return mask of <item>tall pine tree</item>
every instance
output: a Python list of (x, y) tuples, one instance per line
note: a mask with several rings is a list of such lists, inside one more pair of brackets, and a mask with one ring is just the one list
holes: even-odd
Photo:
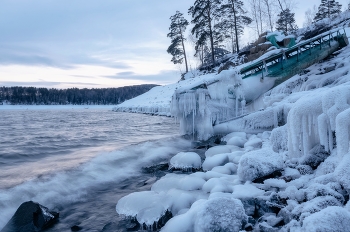
[(176, 10), (176, 14), (170, 17), (171, 23), (169, 29), (170, 31), (167, 36), (172, 39), (171, 40), (171, 45), (168, 47), (167, 52), (173, 56), (172, 60), (171, 61), (175, 64), (180, 63), (178, 64), (182, 64), (184, 58), (186, 69), (186, 74), (188, 71), (188, 66), (186, 52), (184, 43), (185, 39), (184, 34), (189, 23), (188, 22), (183, 16), (183, 14)]
[(318, 10), (314, 19), (315, 22), (319, 21), (325, 18), (332, 18), (332, 17), (337, 15), (337, 14), (341, 13), (341, 9), (342, 5), (334, 0), (321, 0), (321, 4), (319, 5)]
[(282, 31), (286, 34), (287, 34), (296, 30), (297, 29), (297, 25), (295, 24), (295, 20), (294, 13), (291, 13), (290, 9), (288, 8), (284, 10), (283, 9), (279, 15), (278, 13), (278, 19), (276, 23), (276, 29)]
[(250, 24), (253, 20), (244, 14), (248, 13), (243, 9), (244, 4), (243, 1), (237, 0), (226, 0), (222, 6), (222, 10), (221, 10), (223, 18), (221, 22), (216, 25), (220, 30), (224, 32), (224, 36), (231, 39), (232, 47), (233, 51), (236, 46), (236, 52), (239, 52), (239, 35), (243, 34), (244, 26)]
[(204, 46), (205, 42), (209, 40), (212, 59), (212, 63), (215, 64), (215, 60), (214, 47), (216, 45), (220, 42), (221, 36), (219, 31), (215, 32), (215, 23), (220, 17), (220, 8), (222, 0), (196, 0), (193, 6), (189, 8), (189, 14), (193, 17), (191, 22), (195, 25), (190, 32), (197, 38), (196, 47), (198, 49)]

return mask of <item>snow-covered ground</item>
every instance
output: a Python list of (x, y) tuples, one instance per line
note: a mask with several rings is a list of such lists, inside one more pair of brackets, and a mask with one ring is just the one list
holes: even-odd
[[(155, 182), (150, 191), (134, 193), (123, 197), (117, 204), (116, 209), (119, 214), (134, 217), (142, 224), (151, 227), (171, 212), (172, 217), (161, 230), (166, 232), (177, 231), (238, 231), (243, 230), (268, 231), (350, 231), (350, 205), (349, 201), (350, 187), (350, 71), (350, 45), (335, 53), (331, 58), (310, 67), (302, 74), (295, 76), (264, 94), (253, 102), (251, 108), (260, 109), (238, 119), (217, 125), (213, 128), (215, 134), (225, 135), (222, 139), (223, 144), (210, 148), (206, 151), (204, 159), (200, 164), (196, 155), (190, 152), (188, 156), (183, 153), (176, 155), (170, 162), (170, 166), (188, 170), (191, 166), (196, 169), (201, 166), (202, 170), (194, 173), (168, 174)], [(212, 74), (184, 81), (167, 88), (172, 91), (181, 88), (180, 84), (186, 87), (196, 84), (200, 81), (213, 81), (216, 75)], [(164, 97), (162, 102), (169, 102), (171, 93), (157, 92), (161, 87), (156, 87), (148, 96)], [(141, 96), (132, 103), (137, 109), (145, 99)], [(131, 102), (125, 102), (124, 107), (131, 107)], [(157, 107), (148, 100), (148, 107)], [(349, 27), (346, 34), (350, 35)]]

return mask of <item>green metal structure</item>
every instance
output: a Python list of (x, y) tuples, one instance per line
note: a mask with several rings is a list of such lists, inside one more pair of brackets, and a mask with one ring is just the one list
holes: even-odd
[(288, 49), (281, 49), (281, 52), (258, 61), (241, 69), (239, 73), (243, 75), (243, 79), (259, 75), (261, 79), (268, 78), (276, 78), (274, 87), (291, 77), (299, 73), (313, 64), (314, 64), (325, 58), (337, 50), (348, 45), (348, 39), (344, 30), (342, 34), (339, 29), (318, 36), (298, 44)]

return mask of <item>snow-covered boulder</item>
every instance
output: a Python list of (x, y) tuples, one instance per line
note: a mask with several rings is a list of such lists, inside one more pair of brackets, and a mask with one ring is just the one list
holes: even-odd
[(252, 138), (250, 138), (244, 145), (245, 148), (248, 147), (261, 148), (262, 144), (262, 140), (260, 138), (256, 137)]
[(313, 168), (317, 168), (320, 164), (322, 162), (330, 155), (329, 152), (326, 152), (323, 146), (319, 145), (316, 145), (314, 148), (309, 151), (310, 152), (304, 155), (304, 156), (300, 158), (299, 163), (301, 164), (305, 164), (310, 166)]
[(288, 135), (287, 126), (280, 126), (282, 127), (278, 127), (272, 130), (270, 138), (270, 143), (271, 141), (273, 151), (277, 152), (282, 151), (287, 151), (288, 149)]
[(227, 141), (227, 145), (232, 145), (237, 146), (243, 148), (245, 143), (247, 142), (247, 139), (241, 137), (235, 136), (233, 137), (229, 140)]
[(224, 154), (218, 154), (214, 156), (210, 157), (207, 157), (203, 163), (203, 165), (202, 166), (204, 171), (208, 171), (217, 166), (225, 165), (225, 164), (229, 162), (228, 155), (227, 153), (222, 153)]
[(313, 199), (309, 201), (303, 203), (299, 205), (292, 210), (292, 214), (294, 218), (299, 219), (301, 221), (310, 215), (316, 212), (318, 212), (331, 206), (342, 206), (342, 205), (337, 199), (332, 196), (321, 196)]
[(266, 176), (276, 171), (283, 169), (284, 166), (283, 157), (277, 153), (276, 153), (270, 148), (263, 148), (263, 149), (252, 151), (247, 153), (241, 157), (238, 168), (238, 172), (239, 178), (243, 181), (252, 181)]
[(193, 152), (180, 152), (170, 159), (170, 162), (169, 169), (180, 169), (186, 171), (194, 169), (200, 169), (201, 167), (201, 159), (199, 155), (197, 153)]
[(216, 172), (229, 175), (236, 173), (237, 171), (238, 166), (236, 164), (230, 163), (228, 163), (223, 166), (217, 166), (212, 169), (213, 172)]
[(210, 148), (205, 152), (205, 156), (207, 157), (211, 157), (216, 155), (219, 154), (226, 153), (230, 153), (231, 151), (230, 147), (229, 146), (221, 145), (219, 146), (215, 146)]
[(247, 221), (247, 216), (244, 209), (243, 205), (241, 201), (237, 199), (223, 198), (213, 198), (206, 201), (202, 208), (197, 212), (197, 214), (194, 225), (194, 232), (214, 231), (237, 232), (241, 230), (244, 225)]
[(337, 166), (334, 173), (338, 181), (348, 190), (350, 190), (350, 153), (349, 153), (345, 155), (344, 156), (341, 162), (340, 162), (339, 166)]
[(350, 213), (345, 209), (341, 207), (336, 206), (332, 206), (326, 208), (307, 217), (305, 219), (303, 222), (302, 231), (314, 232), (325, 231), (340, 232), (349, 231), (350, 227)]
[(154, 222), (158, 222), (167, 212), (171, 205), (169, 201), (166, 198), (164, 193), (157, 193), (153, 191), (144, 191), (142, 192), (138, 192), (132, 193), (124, 197), (119, 200), (116, 206), (116, 210), (118, 214), (119, 214), (136, 218), (140, 224), (144, 224), (148, 226), (153, 225)]

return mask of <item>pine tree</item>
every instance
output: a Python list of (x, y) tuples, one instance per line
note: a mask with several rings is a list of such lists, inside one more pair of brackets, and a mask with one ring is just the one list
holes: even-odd
[(294, 15), (296, 14), (290, 12), (289, 8), (282, 10), (280, 14), (278, 14), (278, 19), (276, 23), (276, 29), (282, 31), (286, 34), (287, 34), (296, 30), (297, 29), (297, 25), (295, 23), (295, 19)]
[(319, 21), (325, 18), (331, 18), (334, 16), (335, 16), (341, 12), (341, 9), (342, 5), (334, 0), (321, 0), (321, 4), (319, 5), (318, 10), (314, 19), (315, 22)]
[(243, 35), (244, 26), (250, 24), (252, 21), (252, 19), (244, 14), (248, 13), (243, 9), (244, 4), (243, 1), (237, 0), (225, 0), (225, 2), (222, 6), (222, 10), (221, 10), (223, 17), (222, 21), (216, 25), (220, 30), (224, 32), (224, 36), (231, 39), (232, 47), (233, 51), (235, 46), (236, 48), (236, 52), (239, 52), (239, 37), (242, 33)]
[(220, 8), (222, 0), (196, 0), (193, 6), (189, 8), (188, 13), (193, 17), (191, 22), (195, 25), (190, 32), (197, 38), (196, 47), (196, 51), (200, 49), (201, 47), (205, 46), (205, 42), (209, 40), (212, 58), (212, 63), (215, 64), (214, 46), (219, 44), (222, 38), (219, 31), (215, 31), (215, 23), (220, 17)]
[(188, 22), (183, 16), (183, 14), (176, 10), (176, 14), (170, 17), (171, 23), (169, 29), (170, 31), (167, 36), (172, 39), (171, 40), (171, 45), (168, 47), (167, 52), (173, 56), (172, 60), (171, 61), (175, 64), (180, 63), (178, 64), (182, 64), (184, 58), (186, 67), (186, 74), (188, 71), (188, 66), (185, 47), (184, 42), (186, 39), (184, 38), (184, 34), (189, 23)]

